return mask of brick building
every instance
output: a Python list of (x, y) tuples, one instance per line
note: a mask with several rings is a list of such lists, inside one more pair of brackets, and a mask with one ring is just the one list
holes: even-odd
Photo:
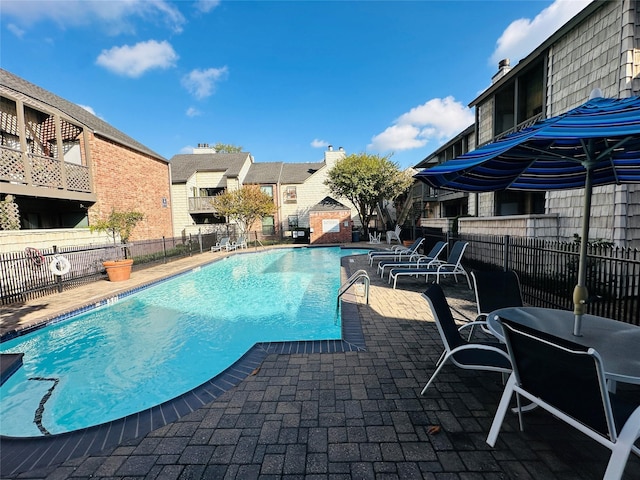
[[(67, 243), (74, 243), (68, 232), (74, 232), (86, 243), (88, 226), (97, 219), (108, 215), (113, 210), (135, 210), (143, 213), (146, 217), (133, 231), (132, 240), (172, 236), (172, 226), (170, 192), (170, 172), (167, 160), (84, 109), (5, 70), (0, 70), (0, 201), (12, 194), (19, 210), (22, 233), (44, 229), (65, 230)], [(2, 239), (15, 232), (3, 232)]]

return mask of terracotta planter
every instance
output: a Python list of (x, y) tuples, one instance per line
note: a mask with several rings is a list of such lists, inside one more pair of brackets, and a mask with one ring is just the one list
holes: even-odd
[(404, 239), (403, 244), (406, 247), (410, 247), (412, 244), (413, 246), (414, 240), (405, 240)]
[(103, 266), (105, 267), (109, 280), (113, 282), (128, 280), (130, 277), (133, 259), (124, 259), (126, 260), (107, 261), (103, 262)]

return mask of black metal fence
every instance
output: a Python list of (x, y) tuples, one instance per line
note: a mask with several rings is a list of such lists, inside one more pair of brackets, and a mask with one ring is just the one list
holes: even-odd
[[(463, 263), (469, 269), (512, 269), (519, 275), (525, 300), (529, 305), (571, 310), (573, 306), (573, 288), (577, 282), (579, 250), (579, 244), (546, 241), (521, 237), (462, 235), (457, 237), (430, 229), (418, 230), (415, 234), (426, 237), (425, 248), (427, 252), (435, 241), (444, 239), (450, 243), (459, 239), (469, 242)], [(6, 305), (24, 301), (105, 278), (102, 262), (123, 257), (122, 246), (103, 245), (88, 247), (52, 248), (30, 253), (20, 252), (0, 254), (0, 303)], [(587, 286), (590, 295), (587, 307), (588, 313), (612, 318), (640, 326), (640, 250), (590, 244), (588, 249)], [(134, 270), (207, 251), (219, 240), (220, 232), (137, 242), (128, 245), (130, 256), (134, 258)], [(52, 274), (49, 267), (55, 255), (62, 255), (68, 259), (71, 266), (69, 272), (61, 276)], [(235, 232), (224, 231), (234, 238)]]
[[(0, 254), (0, 304), (7, 305), (21, 302), (106, 278), (106, 273), (101, 262), (123, 258), (127, 248), (127, 256), (134, 259), (133, 271), (138, 270), (157, 264), (207, 251), (218, 241), (220, 234), (210, 233), (143, 241), (133, 242), (125, 246), (112, 244), (77, 247), (60, 247), (54, 246), (44, 249), (36, 249), (28, 248), (24, 251)], [(62, 275), (55, 274), (50, 267), (55, 258), (61, 254), (69, 263), (69, 270)]]
[[(426, 238), (425, 251), (437, 240), (447, 240), (450, 244), (456, 240), (466, 240), (470, 243), (465, 253), (463, 263), (466, 268), (479, 270), (498, 269), (514, 270), (520, 278), (525, 302), (534, 306), (573, 310), (573, 290), (578, 278), (579, 244), (574, 242), (553, 242), (532, 238), (503, 236), (469, 235), (454, 236), (425, 230), (416, 232)], [(587, 246), (587, 275), (586, 284), (589, 294), (587, 313), (615, 319), (640, 326), (640, 250), (596, 244)]]

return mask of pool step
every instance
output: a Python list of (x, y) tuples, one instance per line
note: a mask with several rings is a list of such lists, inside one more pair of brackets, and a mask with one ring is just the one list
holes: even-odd
[(0, 385), (1, 385), (22, 366), (23, 353), (9, 353), (5, 354), (0, 354)]

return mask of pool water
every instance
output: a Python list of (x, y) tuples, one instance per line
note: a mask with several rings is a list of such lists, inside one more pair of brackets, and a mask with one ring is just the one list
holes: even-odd
[(257, 342), (336, 339), (341, 337), (340, 321), (336, 322), (336, 300), (340, 282), (340, 260), (342, 256), (363, 253), (363, 250), (328, 247), (277, 249), (264, 252), (235, 255), (156, 285), (108, 305), (0, 344), (1, 353), (24, 352), (24, 364), (0, 389), (0, 434), (21, 437), (62, 433), (107, 422), (147, 409), (185, 393), (210, 379), (230, 366)]

